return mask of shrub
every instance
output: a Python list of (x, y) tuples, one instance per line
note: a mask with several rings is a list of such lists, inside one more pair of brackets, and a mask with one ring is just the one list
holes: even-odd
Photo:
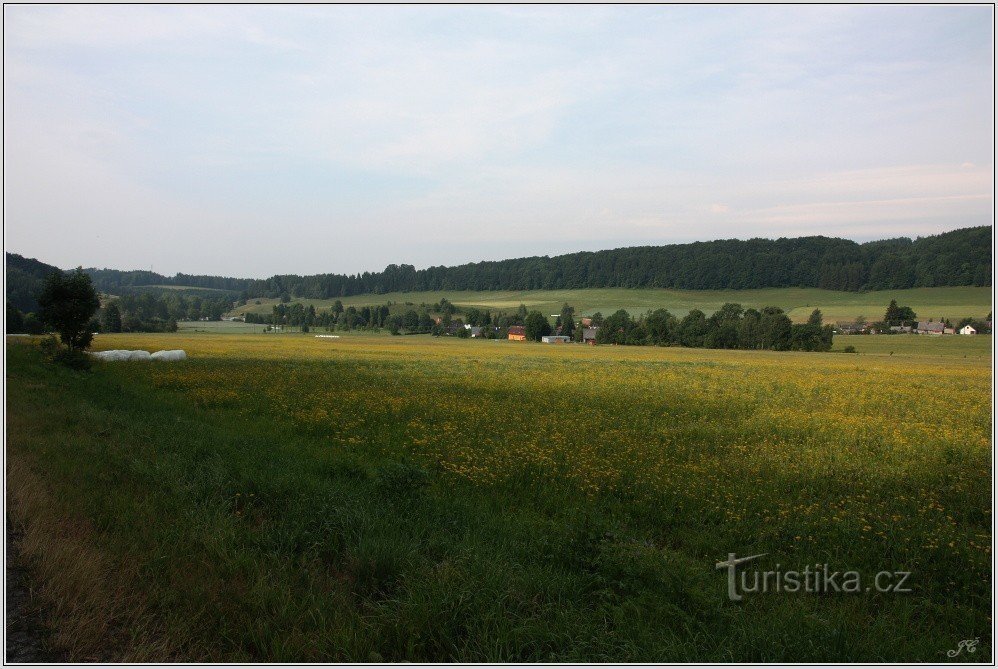
[(85, 352), (78, 349), (60, 347), (52, 357), (52, 361), (72, 369), (84, 371), (89, 370), (92, 365), (92, 358)]
[(843, 353), (858, 353), (853, 345), (848, 345), (843, 348)]

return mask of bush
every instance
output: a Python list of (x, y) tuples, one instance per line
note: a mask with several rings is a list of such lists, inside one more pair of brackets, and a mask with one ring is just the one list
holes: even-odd
[(54, 335), (50, 335), (42, 340), (39, 345), (42, 352), (49, 361), (77, 370), (89, 370), (92, 365), (92, 358), (83, 351), (62, 346)]
[(851, 345), (846, 345), (848, 346), (845, 346), (842, 352), (845, 353), (857, 353), (855, 347)]
[(85, 352), (77, 349), (67, 348), (60, 348), (51, 359), (57, 363), (72, 369), (84, 371), (89, 370), (92, 365), (92, 358)]

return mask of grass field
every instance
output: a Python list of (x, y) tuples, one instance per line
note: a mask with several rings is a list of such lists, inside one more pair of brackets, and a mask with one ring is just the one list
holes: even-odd
[[(184, 333), (98, 336), (95, 348), (185, 349), (191, 357), (182, 363), (104, 363), (85, 373), (52, 366), (25, 340), (8, 339), (8, 499), (61, 642), (75, 659), (270, 661), (948, 661), (946, 653), (964, 639), (981, 639), (970, 661), (991, 662), (991, 337), (837, 337), (835, 349), (852, 343), (859, 354), (719, 351), (674, 348), (565, 346), (423, 337), (270, 335)], [(871, 579), (880, 571), (910, 571), (911, 593), (757, 593), (729, 602), (725, 572), (714, 567), (730, 553), (765, 556), (752, 563), (757, 569), (797, 569), (821, 563)]]
[(178, 333), (211, 333), (240, 334), (263, 333), (267, 325), (249, 323), (245, 323), (238, 321), (178, 321)]
[[(726, 302), (735, 302), (747, 307), (779, 306), (788, 312), (793, 320), (803, 323), (814, 308), (822, 309), (826, 322), (851, 321), (862, 315), (872, 320), (881, 319), (891, 299), (912, 307), (920, 317), (938, 320), (945, 317), (955, 321), (965, 316), (982, 318), (991, 312), (991, 288), (947, 287), (854, 293), (803, 288), (711, 291), (685, 291), (658, 289), (599, 289), (544, 291), (496, 291), (486, 292), (452, 291), (353, 296), (340, 298), (346, 307), (383, 304), (389, 301), (397, 303), (435, 304), (443, 297), (460, 306), (473, 306), (510, 311), (522, 304), (546, 314), (557, 314), (565, 301), (574, 306), (578, 314), (589, 315), (598, 311), (608, 315), (621, 308), (635, 315), (657, 308), (666, 308), (681, 317), (696, 307), (710, 315)], [(278, 301), (261, 298), (236, 309), (232, 313), (269, 313)], [(331, 307), (335, 300), (299, 300), (323, 310)]]

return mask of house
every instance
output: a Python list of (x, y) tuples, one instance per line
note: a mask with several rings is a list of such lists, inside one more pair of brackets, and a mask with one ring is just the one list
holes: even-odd
[(468, 326), (472, 338), (479, 338), (485, 336), (484, 329), (479, 326)]
[(969, 324), (967, 324), (959, 330), (959, 334), (964, 335), (973, 335), (977, 334), (976, 329)]
[(514, 341), (526, 341), (525, 326), (519, 326), (515, 325), (509, 327), (507, 331), (508, 333), (508, 339)]
[(583, 329), (582, 339), (583, 343), (590, 345), (596, 345), (596, 337), (598, 330), (598, 328), (587, 327)]
[(584, 317), (581, 319), (581, 323), (583, 327), (584, 328), (591, 328), (592, 326), (592, 318), (590, 317)]
[(866, 323), (846, 322), (838, 322), (835, 327), (838, 332), (845, 335), (856, 334), (865, 334), (870, 324)]
[(897, 326), (890, 326), (890, 331), (893, 333), (911, 333), (914, 329), (910, 326), (906, 326), (901, 325)]
[(572, 340), (570, 337), (561, 335), (550, 335), (548, 336), (542, 336), (542, 343), (568, 343)]
[(928, 334), (943, 335), (946, 329), (944, 323), (940, 322), (919, 322), (915, 332), (922, 334)]

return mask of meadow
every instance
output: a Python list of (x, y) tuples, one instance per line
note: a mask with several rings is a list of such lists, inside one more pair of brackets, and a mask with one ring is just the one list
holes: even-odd
[[(958, 660), (991, 662), (991, 337), (837, 336), (834, 349), (854, 344), (858, 354), (757, 352), (645, 347), (596, 347), (414, 337), (180, 333), (98, 335), (94, 348), (186, 349), (190, 359), (180, 363), (104, 363), (82, 373), (51, 365), (25, 338), (8, 339), (8, 498), (59, 641), (75, 659), (252, 661), (948, 661), (946, 653), (964, 639), (980, 639), (976, 654)], [(820, 563), (872, 577), (880, 571), (910, 571), (911, 593), (758, 593), (730, 602), (724, 572), (714, 567), (731, 553), (765, 556), (752, 563), (759, 569), (797, 569)]]
[[(359, 307), (392, 303), (434, 304), (444, 297), (458, 306), (513, 311), (521, 304), (546, 314), (557, 314), (565, 302), (575, 307), (577, 314), (590, 315), (598, 311), (606, 316), (621, 308), (636, 316), (650, 309), (665, 308), (680, 318), (696, 307), (709, 315), (729, 301), (747, 307), (779, 306), (796, 322), (805, 322), (814, 308), (821, 308), (826, 322), (853, 321), (860, 315), (871, 321), (882, 318), (888, 304), (894, 298), (902, 305), (911, 306), (921, 318), (939, 320), (946, 318), (956, 321), (964, 317), (985, 318), (991, 311), (991, 288), (963, 286), (863, 292), (832, 291), (808, 288), (778, 288), (747, 290), (689, 290), (608, 288), (604, 289), (513, 291), (446, 291), (355, 295), (339, 298), (344, 305)], [(270, 314), (278, 299), (257, 298), (232, 311), (232, 315), (251, 313)], [(318, 310), (331, 308), (336, 298), (327, 300), (294, 299), (313, 306)]]

